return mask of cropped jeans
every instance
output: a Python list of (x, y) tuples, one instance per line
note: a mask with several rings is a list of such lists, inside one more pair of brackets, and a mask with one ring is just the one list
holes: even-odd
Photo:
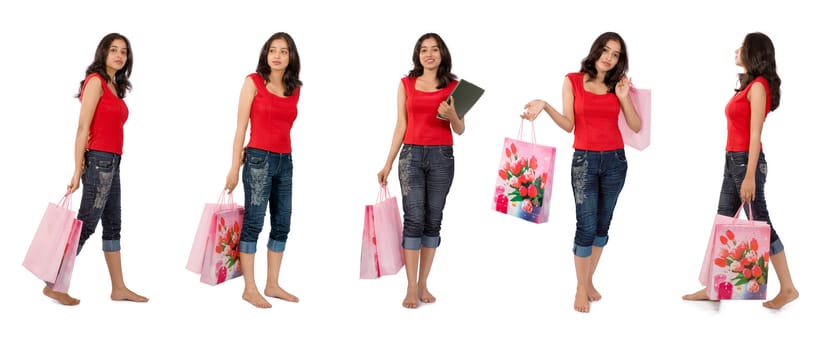
[(440, 231), (446, 199), (454, 177), (454, 160), (453, 149), (451, 145), (433, 146), (428, 146), (405, 144), (400, 151), (399, 162), (399, 177), (401, 189), (404, 215), (403, 224), (403, 237), (402, 248), (410, 250), (418, 250), (422, 247), (435, 248), (440, 245)]
[(577, 257), (587, 257), (591, 255), (593, 246), (603, 247), (607, 244), (609, 239), (608, 232), (617, 200), (624, 185), (628, 166), (623, 148), (609, 151), (590, 151), (578, 149), (574, 151), (572, 162), (572, 183), (576, 212), (576, 231), (574, 239), (573, 252)]

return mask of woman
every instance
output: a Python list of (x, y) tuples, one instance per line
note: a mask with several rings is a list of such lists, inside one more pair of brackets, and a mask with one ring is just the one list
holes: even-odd
[[(742, 204), (750, 204), (752, 216), (756, 221), (766, 221), (770, 226), (770, 258), (779, 280), (780, 290), (776, 297), (762, 304), (767, 308), (778, 309), (796, 299), (799, 295), (792, 282), (783, 245), (772, 224), (767, 208), (764, 193), (767, 171), (767, 165), (762, 148), (761, 137), (764, 122), (768, 113), (777, 109), (780, 103), (780, 88), (781, 80), (777, 73), (774, 46), (769, 37), (764, 34), (756, 32), (747, 34), (742, 45), (735, 52), (735, 64), (743, 68), (743, 73), (739, 74), (740, 86), (725, 108), (728, 126), (728, 130), (723, 181), (718, 204), (718, 214), (726, 216), (735, 216)], [(697, 292), (682, 296), (686, 300), (708, 300), (705, 288)]]
[(574, 309), (579, 312), (589, 312), (589, 303), (600, 299), (601, 295), (595, 288), (592, 280), (603, 249), (608, 242), (608, 232), (617, 200), (625, 181), (627, 166), (623, 140), (618, 125), (618, 112), (623, 111), (629, 128), (637, 132), (641, 129), (641, 121), (628, 94), (630, 82), (625, 74), (629, 68), (625, 42), (618, 33), (606, 32), (597, 37), (588, 54), (582, 61), (580, 72), (567, 74), (562, 87), (563, 113), (559, 112), (543, 100), (533, 100), (525, 106), (526, 110), (522, 117), (534, 121), (543, 109), (558, 126), (567, 132), (574, 132), (574, 151), (572, 163), (572, 181), (577, 221), (573, 249), (577, 282)]
[[(383, 169), (376, 174), (380, 184), (385, 185), (395, 157), (399, 153), (399, 166), (398, 171), (401, 189), (404, 215), (403, 226), (403, 242), (405, 265), (408, 284), (406, 295), (402, 303), (405, 308), (417, 308), (420, 302), (432, 303), (437, 299), (428, 291), (427, 282), (437, 248), (440, 244), (440, 231), (444, 208), (454, 175), (453, 137), (451, 132), (461, 135), (465, 129), (465, 121), (457, 116), (453, 101), (446, 101), (458, 83), (451, 69), (452, 65), (451, 56), (445, 42), (436, 33), (428, 33), (421, 36), (416, 43), (412, 56), (413, 68), (400, 82), (398, 90), (398, 107), (397, 120), (389, 153)], [(438, 114), (447, 120), (437, 118)]]
[[(245, 283), (243, 299), (259, 308), (268, 308), (272, 306), (259, 292), (254, 279), (254, 258), (258, 236), (263, 227), (267, 203), (270, 210), (271, 233), (267, 245), (267, 280), (263, 295), (292, 302), (299, 302), (298, 298), (285, 290), (277, 283), (289, 230), (292, 207), (292, 185), (293, 171), (290, 132), (297, 115), (297, 107), (302, 83), (299, 79), (300, 61), (295, 42), (289, 34), (280, 31), (271, 36), (262, 47), (256, 72), (247, 76), (242, 87), (239, 100), (237, 124), (233, 147), (232, 165), (227, 177), (225, 189), (231, 193), (237, 185), (241, 166), (243, 164), (243, 180), (245, 197), (243, 230), (239, 246), (241, 268)], [(243, 144), (250, 119), (251, 127), (249, 142), (244, 152)]]
[[(111, 33), (102, 38), (98, 45), (93, 63), (86, 69), (86, 78), (81, 82), (77, 96), (81, 102), (81, 107), (74, 149), (75, 169), (71, 180), (67, 187), (67, 193), (74, 193), (79, 187), (81, 181), (84, 188), (77, 218), (83, 222), (76, 254), (79, 254), (85, 242), (95, 231), (100, 220), (102, 224), (103, 250), (111, 281), (111, 300), (145, 302), (149, 299), (137, 294), (126, 287), (123, 277), (120, 252), (121, 208), (120, 168), (123, 144), (123, 127), (128, 117), (128, 109), (123, 99), (132, 86), (129, 80), (132, 70), (133, 58), (129, 40), (121, 34)], [(43, 293), (65, 305), (77, 305), (81, 301), (64, 293), (52, 290), (52, 285), (48, 283)]]

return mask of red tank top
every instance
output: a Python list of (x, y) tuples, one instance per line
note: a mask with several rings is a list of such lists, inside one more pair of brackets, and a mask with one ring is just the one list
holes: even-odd
[(447, 99), (459, 81), (453, 80), (445, 88), (431, 92), (420, 91), (415, 89), (416, 78), (403, 77), (401, 81), (405, 88), (406, 98), (407, 126), (403, 143), (408, 144), (431, 146), (436, 145), (453, 145), (453, 139), (450, 127), (450, 122), (437, 118), (437, 111), (441, 102)]
[(749, 91), (754, 83), (759, 82), (763, 84), (766, 94), (765, 119), (771, 107), (771, 98), (770, 87), (766, 79), (762, 77), (757, 77), (751, 82), (741, 91), (735, 94), (726, 105), (725, 112), (727, 120), (727, 138), (726, 151), (738, 152), (745, 151), (749, 151), (749, 146), (751, 134), (751, 104), (747, 97)]
[(574, 149), (594, 151), (606, 151), (624, 148), (624, 144), (618, 124), (618, 117), (620, 109), (620, 105), (615, 93), (595, 94), (585, 90), (583, 73), (571, 73), (567, 75), (571, 83), (574, 97), (574, 115), (575, 119), (574, 132)]
[(296, 87), (291, 96), (278, 96), (268, 90), (264, 79), (257, 73), (252, 73), (248, 77), (252, 79), (256, 87), (257, 92), (252, 102), (250, 113), (250, 139), (247, 147), (259, 149), (275, 153), (291, 153), (291, 144), (290, 131), (297, 116), (297, 105), (300, 93), (300, 87)]
[(104, 151), (121, 155), (123, 150), (123, 127), (128, 117), (129, 112), (126, 103), (109, 89), (103, 77), (96, 73), (87, 76), (81, 90), (81, 94), (80, 98), (83, 100), (83, 93), (86, 86), (89, 81), (94, 78), (99, 79), (103, 90), (103, 93), (99, 100), (94, 113), (90, 126), (89, 134), (86, 148), (89, 150)]

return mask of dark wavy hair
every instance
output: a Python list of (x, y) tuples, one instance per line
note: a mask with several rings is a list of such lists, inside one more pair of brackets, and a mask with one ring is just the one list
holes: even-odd
[(746, 35), (740, 51), (740, 58), (745, 68), (746, 72), (738, 75), (740, 86), (736, 91), (740, 91), (744, 89), (757, 77), (764, 77), (768, 83), (770, 88), (771, 100), (770, 111), (776, 110), (780, 103), (780, 90), (781, 80), (777, 73), (774, 46), (770, 38), (764, 34), (759, 32), (754, 32)]
[(129, 40), (124, 36), (118, 33), (110, 33), (103, 37), (100, 41), (97, 47), (93, 63), (88, 66), (85, 75), (85, 79), (80, 82), (78, 94), (74, 97), (80, 98), (86, 77), (94, 73), (98, 73), (105, 81), (105, 83), (110, 83), (111, 78), (106, 71), (106, 62), (109, 52), (110, 47), (113, 41), (119, 39), (125, 41), (127, 52), (127, 57), (124, 66), (116, 72), (114, 82), (118, 98), (124, 98), (127, 92), (132, 89), (132, 85), (129, 80), (132, 70), (133, 58), (132, 49)]
[(604, 78), (604, 83), (608, 88), (608, 92), (613, 92), (616, 85), (628, 70), (628, 56), (625, 42), (619, 34), (614, 32), (605, 32), (596, 38), (590, 49), (589, 54), (581, 61), (581, 73), (587, 73), (591, 79), (595, 79), (598, 73), (595, 64), (601, 56), (608, 41), (612, 40), (616, 41), (620, 44), (621, 48), (617, 64), (611, 70), (607, 72)]
[(440, 51), (441, 59), (437, 74), (439, 82), (437, 89), (442, 89), (449, 85), (457, 76), (451, 72), (452, 66), (452, 62), (451, 55), (447, 46), (441, 37), (435, 33), (426, 33), (419, 38), (415, 45), (412, 58), (413, 65), (413, 69), (408, 73), (408, 77), (413, 78), (421, 76), (424, 72), (424, 68), (420, 62), (419, 56), (421, 46), (424, 40), (431, 38), (435, 39), (438, 45)]
[(256, 71), (268, 84), (271, 71), (267, 58), (271, 44), (275, 40), (282, 39), (286, 41), (289, 51), (289, 61), (283, 75), (283, 83), (285, 87), (284, 96), (291, 96), (295, 90), (303, 85), (302, 81), (299, 79), (300, 69), (300, 59), (295, 42), (289, 34), (284, 32), (277, 32), (270, 37), (264, 44), (261, 51)]

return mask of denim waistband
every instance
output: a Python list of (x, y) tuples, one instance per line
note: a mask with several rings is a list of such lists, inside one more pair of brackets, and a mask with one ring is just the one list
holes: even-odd
[(121, 159), (121, 155), (114, 153), (110, 152), (87, 149), (84, 153), (89, 154), (95, 156), (106, 157), (118, 159)]
[(600, 154), (613, 153), (617, 153), (624, 152), (624, 148), (621, 148), (617, 149), (601, 151), (597, 151), (580, 149), (576, 149), (573, 151), (577, 152), (590, 153)]
[(278, 153), (251, 147), (246, 147), (244, 151), (249, 152), (260, 153), (266, 155), (279, 155), (283, 156), (287, 155), (291, 155), (291, 153)]

